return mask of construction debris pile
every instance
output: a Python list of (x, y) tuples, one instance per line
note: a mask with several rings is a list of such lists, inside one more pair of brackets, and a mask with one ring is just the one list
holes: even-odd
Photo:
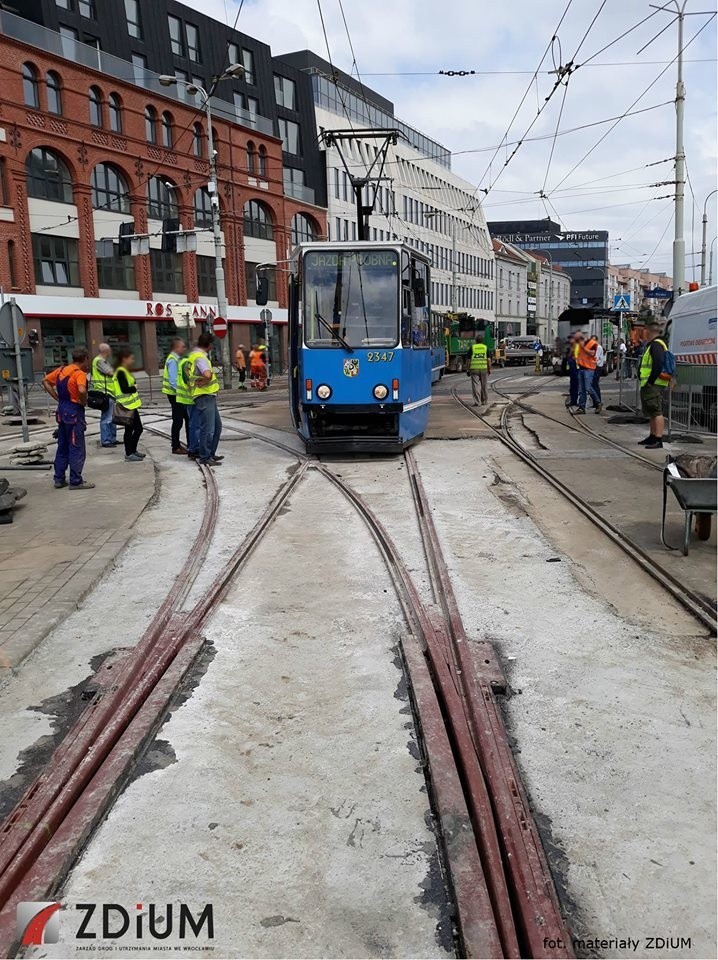
[(21, 466), (41, 465), (46, 464), (47, 444), (40, 441), (30, 441), (16, 444), (11, 450), (11, 464)]
[(0, 524), (8, 524), (13, 522), (12, 511), (17, 501), (26, 495), (26, 490), (22, 488), (10, 487), (9, 481), (4, 478), (0, 478)]

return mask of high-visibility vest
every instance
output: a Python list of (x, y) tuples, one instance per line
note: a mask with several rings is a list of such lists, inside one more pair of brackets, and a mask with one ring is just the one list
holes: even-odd
[[(650, 343), (648, 343), (642, 355), (639, 370), (639, 378), (641, 387), (646, 385), (653, 369), (653, 363), (650, 348)], [(671, 378), (666, 375), (667, 379), (661, 379), (660, 372), (655, 381), (655, 386), (664, 387), (668, 386)], [(666, 351), (668, 349), (666, 344), (661, 338), (655, 338), (655, 342), (659, 342)]]
[[(120, 403), (127, 409), (132, 410), (138, 409), (143, 405), (139, 394), (136, 388), (136, 381), (133, 375), (123, 367), (119, 366), (115, 372), (113, 379), (116, 400)], [(130, 394), (123, 394), (120, 390), (117, 375), (121, 369), (126, 377), (128, 385), (132, 391)]]
[(169, 354), (165, 362), (163, 370), (161, 390), (163, 394), (170, 396), (176, 396), (177, 390), (172, 386), (169, 374), (169, 361), (172, 360), (179, 362), (179, 356), (173, 351), (169, 353)]
[(571, 356), (576, 362), (580, 351), (580, 345), (575, 341), (571, 346)]
[(474, 343), (472, 347), (470, 365), (470, 372), (483, 372), (488, 370), (488, 349), (486, 344), (482, 343)]
[[(216, 394), (219, 390), (219, 383), (212, 367), (211, 360), (204, 351), (199, 349), (194, 351), (189, 355), (192, 362), (190, 369), (191, 387), (193, 400), (198, 396)], [(195, 380), (198, 376), (197, 361), (200, 358), (208, 361), (212, 375), (210, 381), (204, 381), (198, 385)]]
[(592, 337), (585, 343), (579, 344), (578, 364), (581, 368), (592, 370), (596, 370), (596, 354), (597, 350), (591, 353), (588, 348), (598, 346), (598, 342)]
[(190, 379), (192, 369), (191, 354), (180, 358), (178, 363), (177, 384), (176, 398), (178, 403), (189, 406), (193, 404), (192, 389)]
[(93, 359), (92, 364), (91, 371), (92, 389), (108, 394), (110, 396), (114, 396), (115, 386), (113, 376), (105, 374), (99, 369), (99, 362), (105, 358), (98, 355)]

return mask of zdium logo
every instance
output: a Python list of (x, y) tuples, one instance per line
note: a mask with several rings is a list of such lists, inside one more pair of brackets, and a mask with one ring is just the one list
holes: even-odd
[(20, 902), (17, 906), (16, 920), (17, 924), (17, 935), (23, 945), (37, 945), (58, 943), (60, 939), (60, 933), (59, 912), (62, 905), (58, 902)]

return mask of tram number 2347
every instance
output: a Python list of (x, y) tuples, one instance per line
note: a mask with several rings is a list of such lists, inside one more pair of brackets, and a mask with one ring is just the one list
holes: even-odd
[(367, 352), (367, 362), (388, 362), (393, 360), (394, 352)]

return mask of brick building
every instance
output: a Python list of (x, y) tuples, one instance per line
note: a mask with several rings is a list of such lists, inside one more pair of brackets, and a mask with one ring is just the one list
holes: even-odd
[[(81, 42), (67, 39), (42, 26), (4, 12), (0, 14), (0, 285), (6, 295), (14, 295), (41, 339), (33, 354), (36, 371), (58, 365), (75, 343), (87, 343), (93, 351), (103, 338), (114, 345), (131, 344), (143, 369), (157, 371), (176, 326), (169, 317), (173, 304), (184, 303), (199, 325), (216, 311), (205, 115), (182, 87), (160, 87), (157, 75)], [(274, 311), (276, 356), (284, 356), (280, 325), (286, 322), (286, 274), (282, 263), (297, 240), (326, 236), (325, 210), (285, 191), (282, 140), (249, 120), (246, 127), (219, 108), (212, 119), (219, 167), (218, 190), (225, 247), (225, 268), (232, 345), (251, 342), (260, 313), (253, 304), (255, 264), (277, 263), (276, 275), (271, 271), (270, 304)], [(197, 230), (197, 252), (171, 253), (160, 250), (163, 221), (177, 219), (183, 230)], [(150, 234), (150, 255), (119, 257), (117, 242), (120, 224), (134, 222), (134, 232)], [(115, 245), (109, 258), (96, 242), (111, 237)]]

